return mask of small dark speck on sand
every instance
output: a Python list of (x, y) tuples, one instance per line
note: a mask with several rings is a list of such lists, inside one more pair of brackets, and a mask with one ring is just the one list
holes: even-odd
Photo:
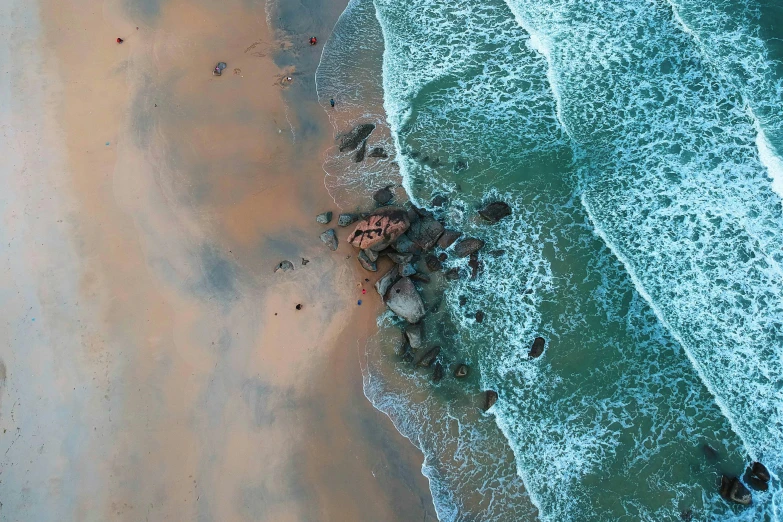
[(302, 308), (302, 304), (297, 304), (295, 308), (297, 309), (295, 310), (301, 310)]

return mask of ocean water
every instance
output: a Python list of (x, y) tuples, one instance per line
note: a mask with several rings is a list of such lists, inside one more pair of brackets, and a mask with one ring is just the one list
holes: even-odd
[[(783, 22), (783, 8), (770, 1), (706, 0), (462, 0), (352, 0), (324, 48), (316, 80), (319, 96), (338, 133), (363, 120), (378, 124), (369, 145), (385, 147), (391, 158), (357, 163), (332, 148), (324, 165), (327, 185), (337, 201), (387, 183), (401, 183), (415, 204), (428, 208), (434, 195), (446, 196), (448, 204), (432, 209), (447, 225), (486, 240), (480, 277), (447, 283), (438, 278), (422, 290), (431, 310), (424, 324), (427, 345), (439, 344), (447, 378), (435, 385), (428, 371), (412, 368), (393, 353), (401, 334), (393, 316), (379, 317), (380, 334), (367, 346), (363, 367), (366, 396), (422, 451), (439, 518), (444, 521), (505, 520), (783, 520), (783, 494), (778, 477), (783, 465)], [(774, 476), (768, 492), (755, 492), (752, 507), (727, 504), (716, 492), (721, 472), (741, 476), (749, 461), (764, 461)], [(476, 219), (476, 209), (493, 198), (511, 203), (514, 215), (493, 226)], [(548, 339), (544, 356), (530, 361), (526, 353), (536, 335)], [(481, 391), (497, 389), (500, 400), (487, 412), (481, 411)], [(449, 372), (461, 361), (472, 367), (470, 378), (457, 382)], [(717, 463), (704, 457), (705, 444), (719, 452)], [(474, 320), (477, 309), (487, 316), (480, 324)], [(448, 266), (464, 266), (466, 261), (448, 260)]]

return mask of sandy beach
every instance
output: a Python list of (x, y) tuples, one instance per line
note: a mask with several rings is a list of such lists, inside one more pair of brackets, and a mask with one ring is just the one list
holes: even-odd
[[(3, 32), (2, 133), (2, 229), (0, 394), (0, 517), (4, 520), (170, 520), (379, 521), (436, 519), (420, 454), (363, 395), (359, 360), (381, 304), (345, 241), (334, 253), (317, 238), (325, 228), (314, 221), (318, 212), (339, 210), (323, 185), (323, 152), (334, 143), (333, 129), (315, 97), (313, 77), (321, 49), (307, 45), (309, 33), (324, 41), (344, 5), (338, 2), (286, 5), (286, 12), (301, 8), (301, 34), (273, 29), (277, 10), (256, 2), (125, 1), (101, 3), (9, 0), (0, 10)], [(229, 64), (220, 78), (210, 74), (218, 60)], [(284, 258), (293, 262), (294, 271), (273, 271)], [(368, 294), (360, 307), (362, 282)]]

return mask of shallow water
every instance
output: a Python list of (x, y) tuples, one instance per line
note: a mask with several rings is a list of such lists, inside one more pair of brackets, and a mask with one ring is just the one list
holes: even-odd
[[(446, 195), (450, 203), (433, 211), (449, 225), (486, 240), (485, 251), (504, 249), (499, 258), (484, 254), (482, 276), (446, 286), (442, 309), (425, 323), (428, 344), (443, 344), (442, 364), (469, 363), (475, 372), (466, 384), (447, 378), (435, 386), (423, 370), (412, 370), (392, 354), (398, 331), (385, 318), (379, 338), (366, 350), (365, 393), (426, 455), (425, 469), (442, 520), (674, 520), (690, 512), (694, 520), (779, 520), (782, 493), (777, 480), (745, 510), (728, 504), (715, 491), (720, 472), (740, 476), (750, 459), (761, 459), (777, 474), (782, 447), (783, 315), (781, 169), (782, 140), (780, 10), (769, 3), (730, 1), (598, 2), (499, 0), (452, 3), (435, 0), (355, 0), (349, 5), (326, 46), (318, 75), (319, 94), (338, 91), (360, 107), (351, 118), (332, 117), (341, 131), (362, 118), (371, 118), (388, 131), (404, 186), (416, 204), (426, 206), (434, 195)], [(481, 202), (499, 198), (512, 204), (515, 215), (492, 227), (474, 219)], [(365, 174), (360, 166), (336, 175), (341, 156), (333, 151), (325, 169), (357, 187)], [(497, 389), (500, 399), (488, 414), (478, 414), (480, 390)], [(535, 336), (548, 339), (544, 357), (529, 361), (526, 354)], [(372, 181), (395, 180), (396, 170), (370, 167)], [(713, 465), (702, 454), (705, 443), (717, 449), (722, 459)], [(497, 429), (486, 422), (492, 416), (514, 461), (498, 446)], [(345, 74), (347, 63), (363, 63), (363, 74)], [(476, 309), (487, 314), (481, 325), (473, 319)]]

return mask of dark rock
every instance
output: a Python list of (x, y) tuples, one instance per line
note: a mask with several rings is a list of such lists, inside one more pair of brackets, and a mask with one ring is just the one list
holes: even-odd
[(768, 490), (769, 485), (767, 481), (763, 481), (752, 473), (752, 467), (749, 466), (747, 469), (743, 478), (744, 483), (751, 487), (752, 489), (760, 491), (764, 491)]
[(492, 390), (487, 390), (485, 393), (485, 402), (484, 407), (485, 411), (489, 410), (498, 400), (498, 395), (496, 391)]
[(360, 217), (356, 214), (350, 213), (343, 213), (338, 216), (338, 226), (345, 227), (357, 221)]
[(366, 249), (362, 251), (371, 262), (375, 262), (378, 260), (379, 254), (379, 253), (370, 249)]
[(387, 153), (385, 151), (383, 147), (375, 147), (369, 152), (369, 157), (374, 158), (378, 158), (385, 159), (389, 157)]
[(416, 254), (421, 252), (421, 248), (412, 241), (410, 239), (407, 234), (403, 234), (390, 246), (395, 250), (400, 253), (409, 253)]
[(429, 271), (432, 272), (438, 271), (442, 269), (442, 264), (440, 260), (434, 255), (430, 254), (425, 257), (425, 263)]
[(433, 373), (433, 381), (437, 383), (438, 382), (443, 379), (444, 371), (442, 364), (438, 361), (435, 365)]
[(485, 315), (483, 311), (479, 310), (475, 312), (475, 319), (477, 323), (482, 323), (485, 317)]
[(411, 224), (415, 223), (420, 217), (416, 209), (416, 208), (411, 206), (411, 207), (407, 209), (409, 220)]
[(455, 267), (453, 267), (448, 270), (445, 274), (445, 278), (448, 280), (457, 280), (461, 278), (461, 274), (459, 268)]
[(448, 200), (445, 196), (441, 195), (437, 195), (432, 199), (431, 203), (432, 207), (441, 207), (448, 203)]
[(276, 272), (279, 270), (286, 271), (295, 269), (294, 268), (293, 263), (287, 260), (283, 260), (285, 261), (281, 261), (275, 268), (274, 271)]
[(454, 252), (457, 257), (466, 257), (480, 250), (485, 244), (483, 240), (475, 238), (468, 238), (463, 240), (456, 244), (454, 248)]
[(406, 277), (403, 277), (388, 289), (385, 299), (387, 306), (397, 315), (410, 323), (417, 323), (424, 317), (425, 313), (424, 304), (418, 292), (410, 279)]
[(529, 358), (538, 358), (543, 354), (545, 346), (545, 340), (541, 337), (536, 337), (530, 349), (528, 354)]
[(330, 211), (328, 211), (318, 215), (316, 218), (316, 221), (321, 224), (328, 224), (332, 219), (332, 215), (334, 214)]
[(440, 253), (437, 257), (438, 260), (442, 262), (446, 261), (448, 259), (448, 255), (445, 253)]
[(362, 267), (366, 270), (373, 272), (377, 272), (377, 267), (376, 263), (371, 260), (363, 250), (358, 255), (358, 260)]
[(440, 164), (441, 163), (439, 158), (436, 157), (432, 162), (431, 165), (433, 167), (438, 167)]
[(702, 450), (708, 462), (713, 463), (718, 462), (720, 459), (718, 452), (708, 444), (704, 444), (702, 447)]
[(375, 287), (379, 294), (383, 297), (385, 296), (388, 290), (399, 278), (398, 267), (395, 265), (388, 271), (375, 283)]
[(499, 257), (505, 254), (505, 250), (501, 249), (496, 249), (498, 250), (493, 250), (489, 252), (489, 256), (490, 255), (493, 257)]
[(341, 136), (341, 140), (339, 148), (340, 152), (343, 152), (347, 150), (351, 151), (357, 148), (371, 133), (374, 129), (376, 125), (369, 123), (371, 124), (361, 124), (357, 126), (349, 132)]
[(354, 162), (358, 163), (363, 161), (365, 157), (367, 148), (367, 141), (366, 139), (362, 141), (362, 144), (358, 151), (354, 154), (354, 158), (353, 156)]
[(769, 482), (771, 477), (769, 472), (767, 468), (763, 464), (759, 462), (753, 462), (750, 469), (752, 474), (760, 480), (764, 482)]
[(496, 223), (506, 217), (511, 215), (512, 211), (509, 205), (504, 202), (496, 201), (489, 204), (479, 211), (479, 215), (483, 218), (492, 223)]
[(460, 306), (465, 306), (465, 305), (467, 302), (467, 297), (463, 295), (464, 296), (459, 296), (458, 300)]
[(476, 279), (481, 269), (482, 265), (478, 257), (478, 253), (472, 253), (470, 257), (468, 265), (471, 269), (471, 279)]
[(407, 351), (403, 354), (402, 359), (405, 362), (409, 363), (413, 362), (415, 355), (413, 350), (408, 346), (407, 347)]
[(431, 280), (430, 277), (425, 274), (420, 273), (416, 273), (411, 275), (410, 278), (415, 281), (426, 284), (430, 283)]
[(453, 375), (457, 378), (463, 378), (468, 376), (469, 372), (469, 367), (465, 364), (462, 364), (458, 365)]
[(437, 242), (444, 230), (443, 225), (432, 217), (426, 216), (411, 224), (408, 234), (411, 240), (419, 246), (425, 251), (431, 249)]
[(458, 173), (467, 169), (468, 168), (468, 164), (466, 161), (462, 160), (457, 160), (459, 161), (455, 162), (454, 171), (456, 173)]
[(423, 163), (427, 163), (429, 161), (430, 157), (429, 155), (426, 155), (422, 158), (421, 162)]
[(410, 263), (408, 263), (404, 265), (400, 265), (400, 275), (404, 277), (408, 277), (416, 273), (416, 268)]
[(411, 348), (405, 340), (404, 335), (403, 337), (403, 341), (396, 346), (395, 349), (395, 355), (400, 356), (400, 357), (404, 356), (406, 352), (408, 352)]
[(321, 234), (320, 238), (332, 251), (336, 251), (338, 247), (338, 241), (334, 229), (329, 229)]
[(391, 201), (394, 197), (394, 193), (391, 189), (394, 185), (390, 185), (380, 189), (373, 194), (373, 199), (380, 205), (385, 205)]
[(413, 254), (407, 253), (406, 254), (391, 252), (386, 255), (395, 263), (401, 265), (406, 264), (411, 262), (413, 258)]
[(441, 348), (440, 346), (435, 346), (419, 355), (415, 362), (415, 365), (421, 367), (427, 367), (431, 366), (440, 352)]
[(377, 251), (382, 250), (399, 238), (409, 228), (409, 222), (405, 211), (396, 207), (388, 207), (379, 209), (366, 218), (360, 221), (347, 240), (354, 246), (361, 249), (371, 248)]
[(413, 349), (419, 349), (422, 345), (422, 328), (421, 324), (411, 324), (406, 327), (404, 332), (408, 342)]
[(305, 258), (301, 258), (301, 262), (302, 266), (303, 266), (307, 265), (310, 261), (309, 260)]
[(729, 477), (725, 475), (721, 476), (720, 494), (724, 499), (738, 503), (742, 505), (750, 505), (752, 501), (752, 496), (749, 490), (741, 483), (737, 477)]
[(692, 522), (693, 518), (693, 513), (691, 509), (686, 509), (688, 510), (685, 510), (680, 513), (680, 517), (683, 522)]
[(420, 154), (420, 152), (415, 150), (411, 151), (410, 154), (409, 154), (411, 158), (416, 159)]

